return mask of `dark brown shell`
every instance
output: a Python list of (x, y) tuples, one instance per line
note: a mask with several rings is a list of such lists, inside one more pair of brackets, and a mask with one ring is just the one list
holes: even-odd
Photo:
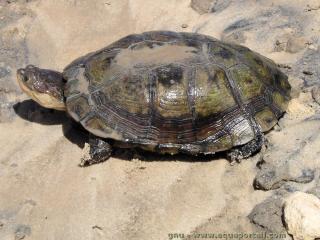
[(198, 34), (155, 31), (125, 37), (103, 49), (78, 59), (65, 68), (64, 76), (67, 80), (65, 94), (68, 113), (89, 131), (98, 136), (136, 144), (143, 148), (171, 152), (211, 153), (228, 149), (246, 143), (255, 137), (253, 129), (254, 121), (265, 131), (271, 129), (286, 109), (290, 93), (290, 86), (285, 75), (280, 71), (272, 61), (252, 51), (245, 47), (224, 43), (208, 36)]

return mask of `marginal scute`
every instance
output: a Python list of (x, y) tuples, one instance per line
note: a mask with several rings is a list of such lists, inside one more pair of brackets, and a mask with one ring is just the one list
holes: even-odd
[(260, 126), (264, 132), (268, 131), (276, 124), (277, 120), (276, 116), (274, 114), (269, 108), (265, 108), (265, 109), (256, 113), (255, 116), (254, 116), (257, 122)]
[[(143, 35), (139, 34), (133, 34), (126, 36), (115, 42), (111, 44), (107, 47), (102, 50), (105, 51), (111, 49), (122, 49), (127, 48), (131, 45), (136, 43), (143, 42), (145, 39)], [(99, 53), (98, 55), (100, 55)]]
[(274, 80), (274, 84), (276, 85), (277, 89), (281, 90), (284, 95), (288, 97), (289, 97), (291, 89), (291, 87), (288, 81), (288, 77), (283, 73), (277, 70), (273, 76)]
[(142, 41), (144, 42), (140, 42), (135, 44), (130, 45), (129, 50), (136, 50), (136, 51), (140, 50), (144, 48), (150, 48), (150, 49), (164, 45), (166, 43), (155, 41)]
[(150, 40), (162, 42), (171, 42), (180, 40), (183, 37), (178, 33), (167, 31), (149, 31), (151, 32), (146, 32), (141, 35), (143, 35), (145, 40)]
[(209, 140), (206, 147), (206, 151), (205, 152), (215, 153), (216, 152), (225, 150), (229, 149), (233, 147), (233, 144), (231, 136), (229, 134), (225, 134), (223, 135), (217, 139), (213, 141), (211, 140)]
[(252, 126), (252, 124), (249, 119), (241, 115), (239, 116), (233, 120), (232, 120), (227, 123), (226, 124), (232, 139), (233, 146), (242, 145), (248, 142), (254, 138), (254, 132)]
[(94, 113), (92, 113), (85, 118), (80, 121), (83, 126), (90, 132), (96, 135), (97, 136), (107, 138), (111, 138), (117, 140), (124, 140), (121, 134), (108, 126), (104, 120), (98, 115)]
[(280, 93), (276, 91), (274, 92), (273, 92), (272, 96), (273, 100), (273, 104), (275, 105), (282, 110), (285, 111), (286, 108), (287, 110), (288, 103), (289, 103), (287, 98)]

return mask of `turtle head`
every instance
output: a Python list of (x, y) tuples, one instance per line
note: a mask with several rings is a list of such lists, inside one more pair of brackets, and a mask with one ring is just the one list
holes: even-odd
[(59, 110), (65, 110), (64, 91), (63, 92), (65, 81), (61, 73), (54, 71), (45, 69), (41, 69), (36, 67), (32, 65), (28, 65), (26, 68), (22, 68), (17, 70), (17, 79), (20, 86), (23, 91), (28, 94), (31, 98), (42, 106), (48, 108)]

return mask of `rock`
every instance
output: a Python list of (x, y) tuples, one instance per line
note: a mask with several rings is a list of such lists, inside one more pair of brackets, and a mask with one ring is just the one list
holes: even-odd
[(297, 37), (292, 37), (294, 36), (290, 37), (289, 38), (287, 42), (285, 51), (291, 53), (296, 53), (306, 48), (306, 42), (307, 42), (305, 38)]
[(8, 75), (10, 72), (8, 69), (9, 68), (1, 67), (0, 65), (0, 78), (2, 78)]
[(307, 191), (307, 193), (312, 194), (320, 199), (320, 186), (316, 186), (312, 188)]
[(306, 9), (305, 7), (305, 12), (315, 11), (320, 9), (320, 5), (318, 6), (312, 6), (308, 4), (307, 5)]
[(303, 70), (302, 73), (306, 75), (313, 75), (313, 72), (307, 70)]
[(274, 44), (274, 50), (275, 52), (279, 52), (284, 51), (286, 46), (285, 42), (282, 42), (278, 40), (276, 40)]
[[(315, 51), (316, 50), (307, 49), (303, 54), (302, 58), (299, 59), (291, 68), (295, 70), (291, 73), (293, 74), (297, 77), (302, 79), (303, 81), (304, 88), (308, 88), (308, 87), (317, 85), (319, 84), (320, 72), (319, 64), (315, 64), (320, 62), (320, 48)], [(307, 71), (312, 73), (312, 75), (307, 75), (302, 71)]]
[(244, 18), (236, 21), (227, 26), (223, 31), (221, 36), (221, 40), (232, 43), (241, 44), (245, 43), (246, 39), (245, 33), (249, 30), (251, 29), (252, 25), (254, 25), (252, 19), (248, 19)]
[(286, 69), (292, 69), (292, 67), (288, 64), (282, 63), (277, 64), (278, 67)]
[(316, 238), (320, 238), (320, 199), (313, 195), (301, 192), (296, 192), (291, 195), (285, 200), (283, 213), (284, 215), (284, 219), (288, 233), (292, 235), (295, 240), (312, 240)]
[(222, 34), (221, 40), (225, 41), (230, 43), (241, 44), (245, 43), (246, 39), (246, 36), (245, 38), (244, 32), (243, 32), (237, 31), (239, 32), (233, 32), (229, 34)]
[(269, 143), (268, 147), (264, 153), (262, 159), (257, 166), (260, 170), (255, 177), (254, 184), (255, 188), (266, 190), (274, 189), (278, 188), (287, 183), (294, 183), (296, 186), (312, 182), (319, 174), (319, 170), (320, 164), (317, 160), (319, 155), (320, 143), (320, 117), (317, 113), (317, 105), (310, 106), (304, 102), (312, 100), (310, 92), (300, 94), (299, 98), (292, 99), (287, 110), (287, 114), (280, 123), (283, 127), (281, 131), (274, 131), (267, 135)]
[(285, 51), (291, 53), (296, 53), (308, 47), (307, 46), (308, 41), (305, 38), (293, 36), (291, 34), (285, 33), (285, 34), (278, 36), (278, 37), (274, 43), (274, 51), (277, 52)]
[(282, 213), (283, 199), (281, 196), (277, 195), (273, 195), (261, 203), (255, 206), (251, 212), (248, 217), (252, 223), (253, 223), (263, 228), (265, 231), (270, 232), (285, 232), (285, 229), (282, 223), (282, 218), (281, 220)]
[(229, 6), (232, 0), (192, 0), (191, 3), (191, 7), (200, 14), (202, 14), (214, 12), (219, 12), (223, 10)]
[(215, 0), (214, 2), (213, 0), (212, 12), (220, 12), (224, 10), (226, 8), (231, 4), (232, 0)]
[(312, 96), (315, 102), (318, 102), (316, 103), (320, 104), (320, 86), (317, 86), (313, 87), (311, 94), (312, 92)]
[(187, 28), (189, 26), (186, 24), (182, 24), (181, 27), (183, 28)]
[(18, 225), (15, 231), (15, 240), (21, 240), (25, 238), (25, 237), (30, 235), (31, 234), (31, 230), (30, 226), (24, 225), (20, 224), (22, 225)]
[(192, 0), (191, 3), (191, 7), (200, 14), (208, 13), (211, 12), (213, 1), (211, 0)]
[[(274, 165), (266, 163), (262, 165), (261, 169), (256, 176), (254, 180), (254, 186), (256, 189), (267, 190), (277, 189), (289, 181), (299, 183), (308, 183), (313, 180), (315, 175), (314, 170), (306, 168), (301, 170), (300, 166), (295, 163), (295, 160), (291, 160), (292, 163), (281, 165)], [(297, 172), (299, 173), (296, 175), (290, 172), (289, 169), (294, 169), (295, 174)]]

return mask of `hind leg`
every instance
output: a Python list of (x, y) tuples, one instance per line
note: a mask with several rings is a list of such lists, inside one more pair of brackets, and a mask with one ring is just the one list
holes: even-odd
[(108, 160), (111, 155), (112, 151), (112, 147), (111, 146), (107, 141), (106, 139), (100, 138), (90, 134), (89, 139), (90, 151), (89, 149), (90, 158), (86, 159), (85, 158), (81, 159), (81, 161), (80, 166), (84, 167), (103, 162), (107, 160)]
[(236, 161), (240, 163), (241, 159), (247, 158), (249, 157), (260, 150), (262, 147), (264, 143), (264, 137), (262, 133), (260, 133), (254, 139), (243, 145), (233, 148), (227, 152), (227, 156), (230, 160), (232, 163)]

